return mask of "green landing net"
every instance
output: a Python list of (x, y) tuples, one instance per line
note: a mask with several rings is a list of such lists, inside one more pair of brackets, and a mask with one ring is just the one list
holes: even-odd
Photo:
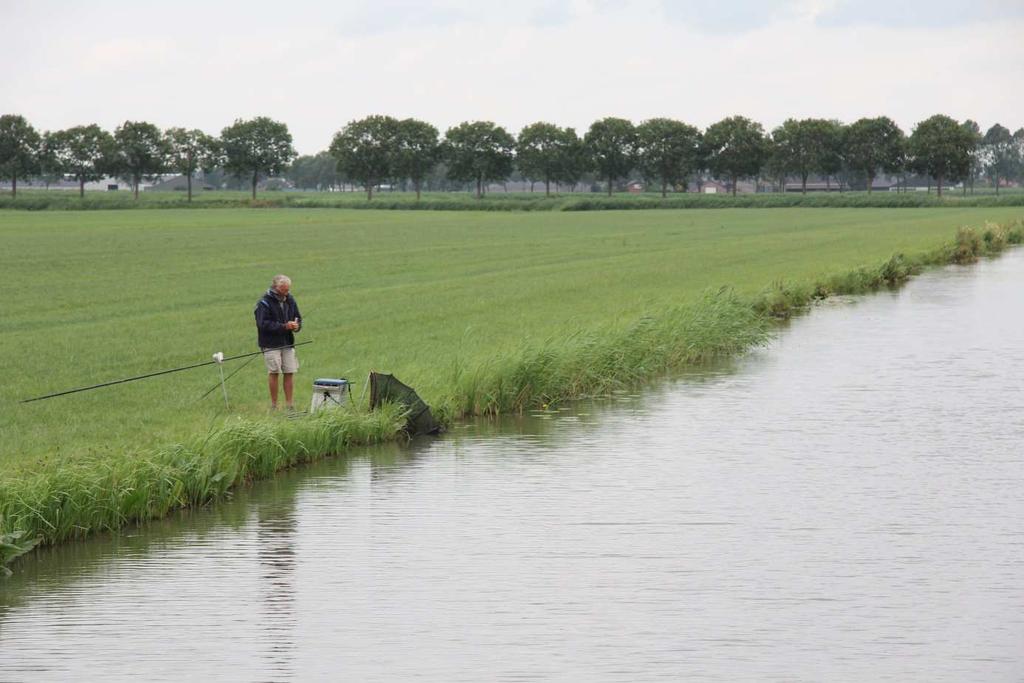
[(370, 408), (375, 409), (384, 403), (393, 403), (403, 406), (407, 411), (405, 430), (411, 435), (430, 434), (437, 434), (443, 429), (431, 413), (429, 407), (417, 394), (414, 390), (397, 379), (393, 375), (371, 372), (369, 376), (370, 390)]

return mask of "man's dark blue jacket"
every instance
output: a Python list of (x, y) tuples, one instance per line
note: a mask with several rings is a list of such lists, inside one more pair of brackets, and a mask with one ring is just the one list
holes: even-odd
[(289, 294), (283, 302), (278, 298), (276, 293), (269, 289), (257, 303), (254, 310), (258, 334), (258, 344), (262, 349), (287, 346), (295, 344), (293, 332), (284, 328), (285, 323), (298, 318), (300, 330), (302, 321), (298, 306), (294, 298)]

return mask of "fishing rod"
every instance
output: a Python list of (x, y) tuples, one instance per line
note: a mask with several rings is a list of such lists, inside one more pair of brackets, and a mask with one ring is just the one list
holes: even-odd
[(216, 384), (215, 384), (201, 396), (197, 400), (197, 402), (207, 397), (217, 389), (223, 387), (227, 380), (229, 380), (236, 374), (243, 369), (254, 360), (255, 355), (247, 360)]
[(265, 349), (259, 351), (227, 357), (181, 367), (97, 384), (31, 398), (19, 402), (23, 404), (86, 391), (105, 387), (154, 377), (221, 363), (227, 361), (261, 355), (267, 352), (285, 349), (313, 343), (313, 339), (294, 344)]

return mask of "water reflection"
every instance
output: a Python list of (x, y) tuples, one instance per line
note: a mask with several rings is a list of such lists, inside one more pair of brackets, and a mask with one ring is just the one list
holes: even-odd
[(994, 262), (927, 275), (904, 289), (822, 309), (793, 323), (774, 346), (735, 362), (607, 401), (460, 427), (444, 438), (374, 448), (289, 473), (238, 494), (236, 500), (116, 537), (45, 550), (28, 559), (0, 592), (0, 678), (59, 680), (87, 671), (87, 677), (164, 679), (571, 680), (1019, 680), (1024, 677), (1024, 496), (1021, 412), (1024, 369), (1024, 252)]
[(262, 631), (265, 647), (268, 669), (280, 675), (290, 676), (294, 673), (293, 664), (295, 649), (295, 637), (296, 615), (295, 611), (296, 545), (298, 540), (296, 500), (293, 490), (284, 496), (276, 496), (273, 488), (267, 495), (268, 500), (256, 504), (256, 537), (259, 566), (259, 596), (263, 608), (261, 618), (264, 625)]

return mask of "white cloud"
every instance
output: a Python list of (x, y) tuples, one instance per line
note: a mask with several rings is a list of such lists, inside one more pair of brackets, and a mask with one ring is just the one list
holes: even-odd
[(371, 113), (421, 117), (443, 129), (465, 119), (491, 119), (514, 130), (540, 118), (584, 130), (596, 118), (614, 114), (637, 120), (668, 115), (702, 126), (739, 112), (772, 127), (788, 117), (827, 116), (849, 121), (863, 115), (889, 114), (906, 128), (935, 112), (977, 119), (984, 129), (998, 120), (1012, 129), (1024, 125), (1024, 19), (1010, 15), (938, 26), (888, 26), (883, 22), (824, 22), (838, 0), (802, 0), (762, 13), (761, 4), (733, 5), (729, 13), (708, 14), (706, 2), (665, 11), (667, 0), (574, 0), (553, 13), (544, 2), (489, 3), (455, 0), (429, 5), (391, 0), (385, 3), (255, 3), (232, 5), (184, 2), (172, 12), (158, 5), (69, 5), (65, 11), (21, 5), (6, 14), (0, 37), (19, 60), (0, 73), (0, 113), (21, 112), (39, 127), (52, 129), (94, 121), (111, 129), (125, 119), (151, 120), (161, 126), (186, 125), (217, 132), (235, 118), (264, 114), (287, 122), (302, 153), (324, 149), (335, 131), (349, 120)]

